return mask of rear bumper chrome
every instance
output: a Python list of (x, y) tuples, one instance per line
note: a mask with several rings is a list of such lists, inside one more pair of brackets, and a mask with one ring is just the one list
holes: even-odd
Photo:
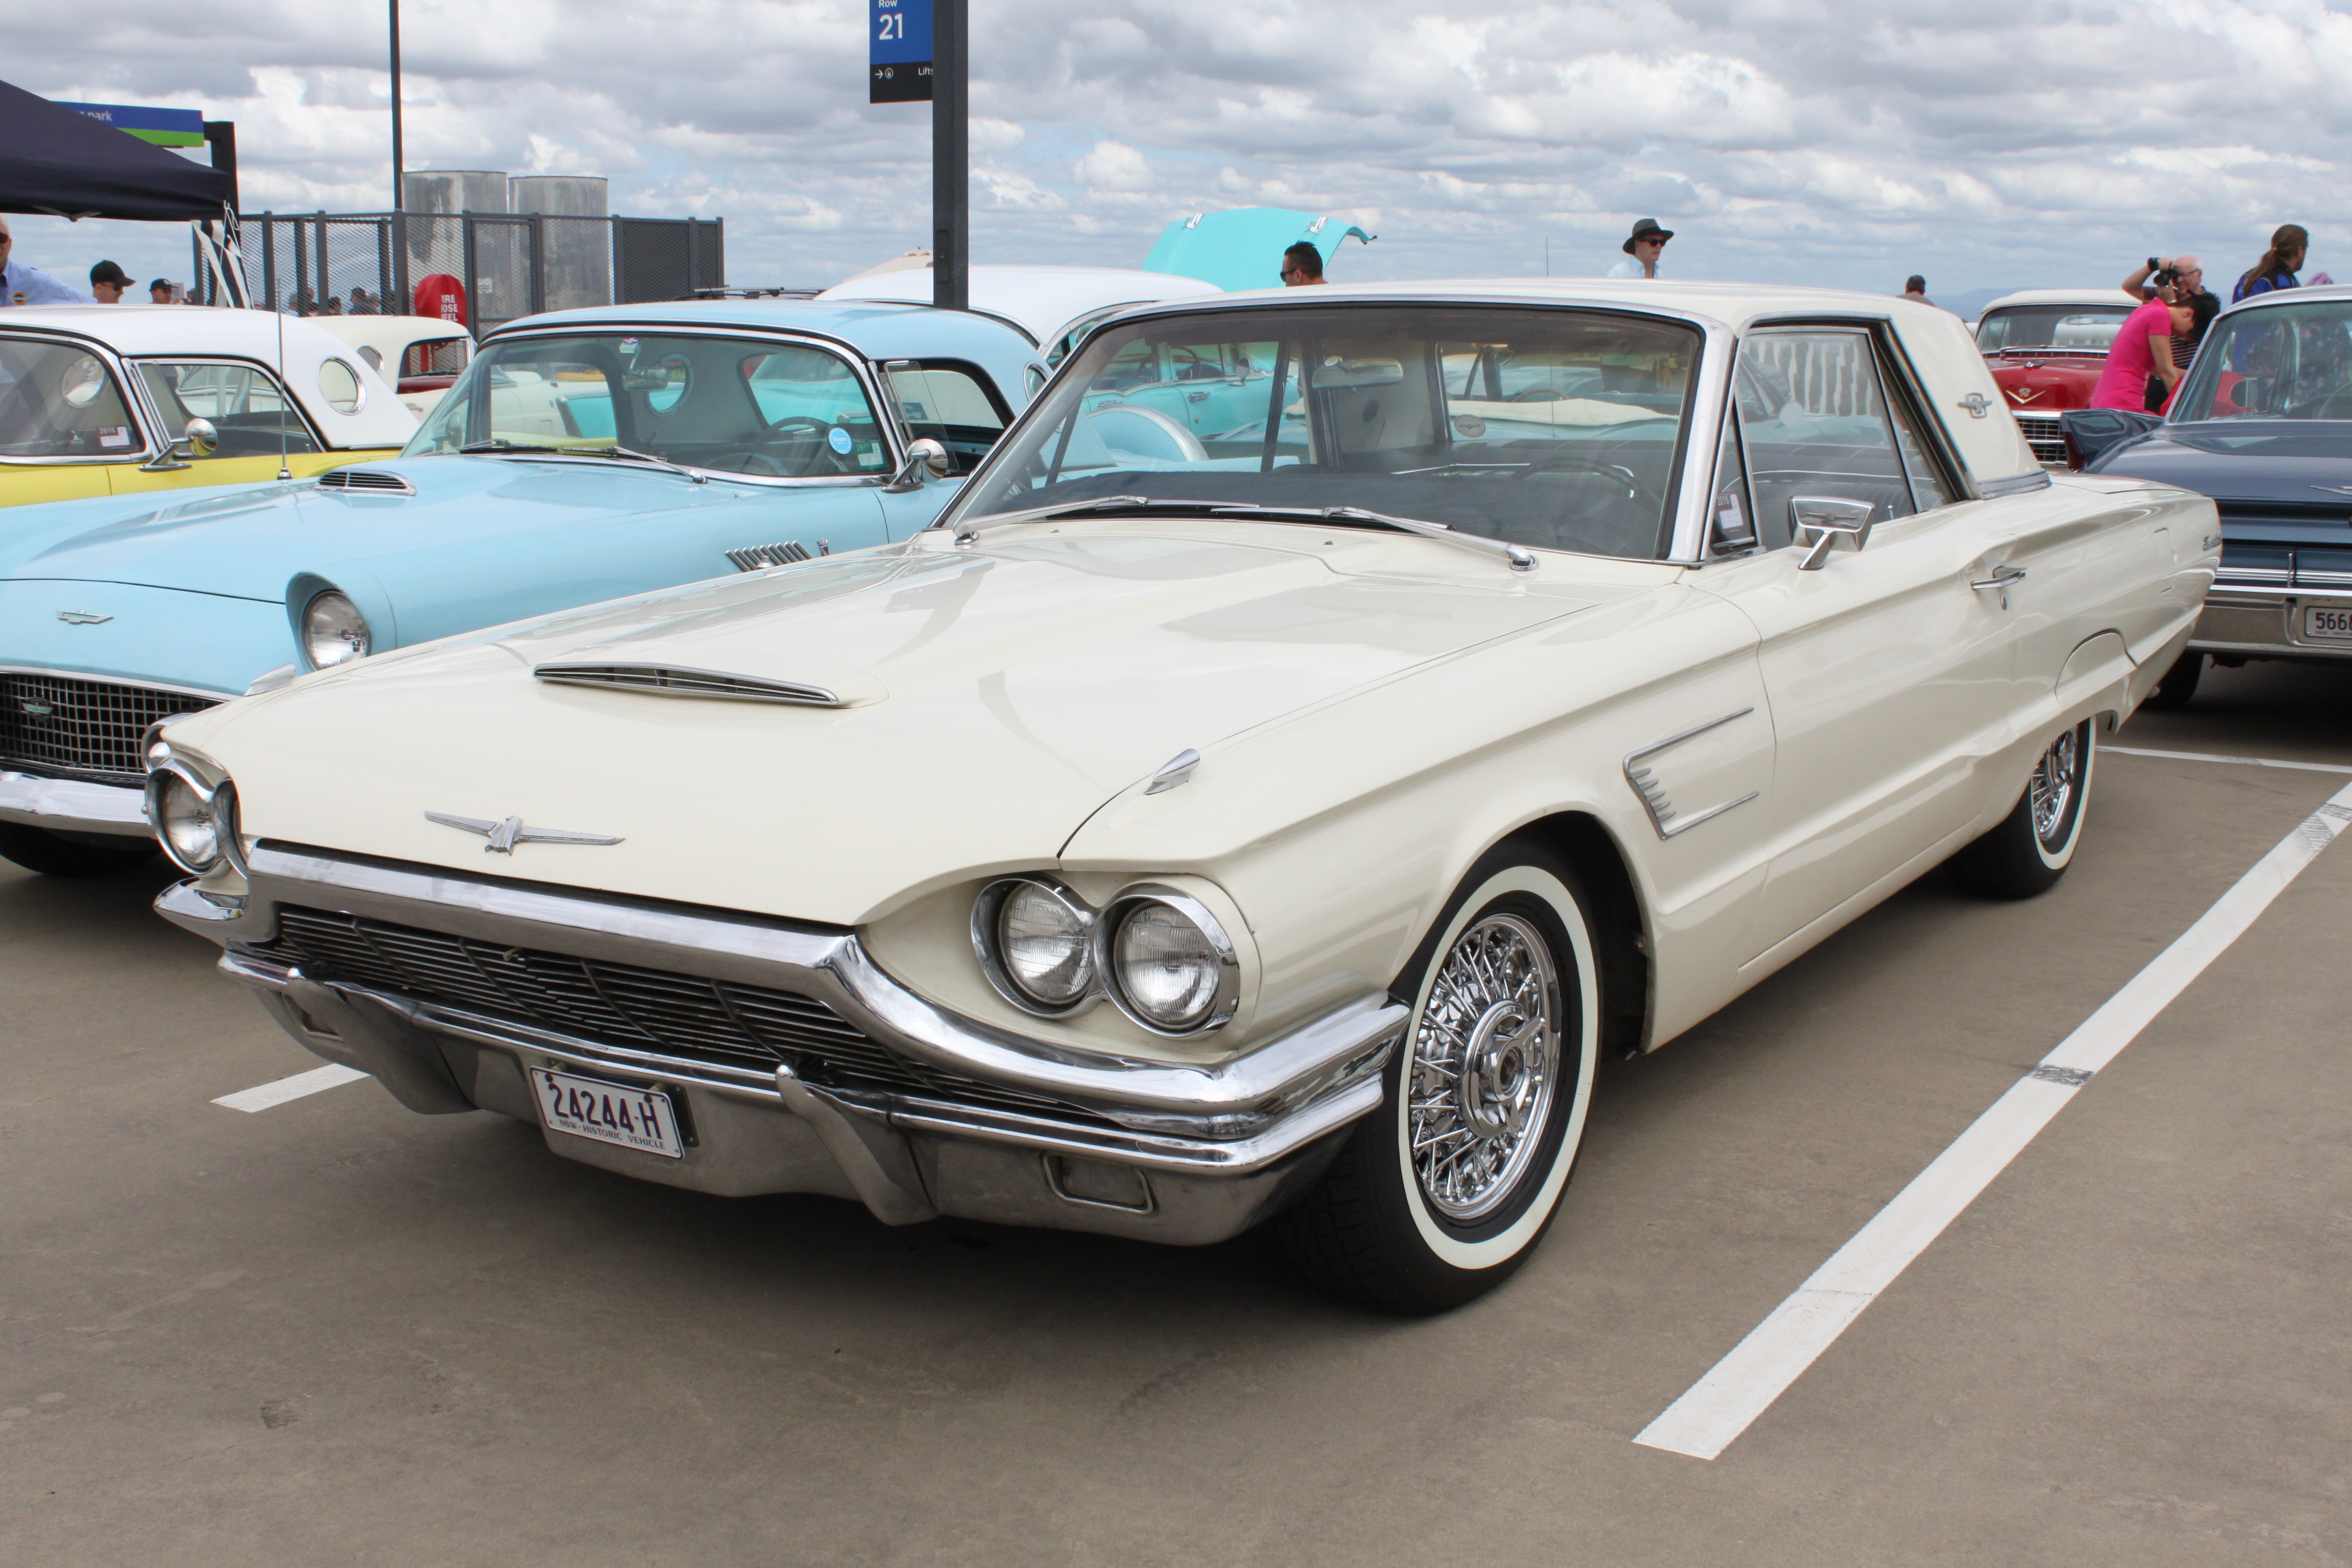
[(2352, 662), (2352, 640), (2306, 638), (2301, 632), (2301, 613), (2306, 605), (2323, 605), (2352, 611), (2352, 589), (2338, 593), (2303, 591), (2271, 593), (2232, 585), (2217, 587), (2209, 594), (2189, 645), (2189, 651), (2228, 658), (2278, 659), (2320, 663)]
[(58, 832), (145, 837), (152, 832), (143, 812), (143, 790), (136, 784), (112, 784), (0, 769), (0, 820)]
[[(159, 913), (224, 945), (223, 971), (257, 990), (274, 1017), (313, 1054), (370, 1073), (414, 1110), (490, 1109), (541, 1123), (525, 1069), (541, 1066), (662, 1089), (683, 1103), (695, 1140), (678, 1161), (543, 1130), (553, 1152), (635, 1176), (722, 1194), (812, 1191), (860, 1199), (882, 1220), (898, 1225), (942, 1215), (1194, 1244), (1236, 1235), (1286, 1203), (1320, 1173), (1347, 1126), (1381, 1103), (1381, 1069), (1403, 1030), (1407, 1009), (1372, 995), (1222, 1063), (1194, 1065), (1085, 1055), (941, 1010), (881, 972), (851, 931), (546, 891), (266, 844), (252, 851), (252, 882), (241, 903), (181, 883), (157, 900)], [(932, 1092), (824, 1086), (784, 1061), (768, 1072), (595, 1038), (333, 978), (314, 978), (268, 952), (279, 904), (336, 911), (499, 942), (793, 992), (823, 1003), (883, 1048), (929, 1068), (948, 1086)], [(1047, 1101), (1034, 1114), (956, 1093), (958, 1079)]]

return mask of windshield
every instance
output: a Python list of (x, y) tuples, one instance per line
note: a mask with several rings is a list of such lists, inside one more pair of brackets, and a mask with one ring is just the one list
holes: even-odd
[(2331, 300), (2242, 312), (2217, 320), (2201, 346), (2188, 384), (2177, 399), (2170, 417), (2176, 421), (2242, 418), (2314, 420), (2352, 420), (2352, 300)]
[(2105, 353), (2134, 307), (2120, 301), (2114, 306), (2053, 305), (2014, 307), (1987, 313), (1977, 327), (1979, 350), (1990, 352), (2006, 348), (2042, 348)]
[(503, 443), (509, 447), (590, 452), (618, 447), (687, 466), (750, 477), (794, 478), (877, 474), (887, 468), (887, 456), (867, 393), (845, 359), (824, 349), (767, 339), (618, 331), (522, 337), (486, 344), (410, 441), (404, 455), (429, 455)]
[(33, 341), (0, 339), (0, 459), (123, 458), (142, 450), (146, 444), (130, 415), (116, 380), (99, 358), (75, 346)]
[(1665, 552), (1669, 505), (1702, 338), (1696, 329), (1658, 320), (1582, 310), (1367, 304), (1234, 310), (1153, 319), (1105, 330), (1073, 358), (1049, 393), (970, 484), (955, 515), (961, 521), (1115, 496), (1172, 503), (1367, 509), (1534, 547), (1655, 560)]

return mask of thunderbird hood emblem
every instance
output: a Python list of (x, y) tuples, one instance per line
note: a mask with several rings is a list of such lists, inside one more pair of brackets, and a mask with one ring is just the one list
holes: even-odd
[(75, 625), (88, 625), (103, 624), (111, 620), (113, 616), (70, 610), (57, 611), (57, 618), (63, 622)]
[(526, 826), (520, 816), (509, 816), (500, 822), (429, 811), (424, 814), (428, 821), (488, 837), (485, 853), (511, 854), (518, 843), (551, 843), (610, 847), (624, 841), (621, 837), (572, 831)]

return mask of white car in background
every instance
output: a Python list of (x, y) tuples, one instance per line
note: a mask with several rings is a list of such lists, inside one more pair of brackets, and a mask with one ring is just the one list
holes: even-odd
[[(1211, 282), (1144, 269), (1073, 266), (982, 265), (969, 268), (970, 308), (1013, 324), (1037, 344), (1050, 365), (1057, 365), (1076, 340), (1098, 321), (1129, 306), (1213, 295), (1221, 291)], [(934, 296), (933, 274), (926, 259), (910, 266), (888, 263), (824, 290), (817, 298), (824, 300), (867, 300), (929, 303)]]
[[(708, 1194), (833, 1193), (896, 1225), (946, 1215), (1199, 1245), (1274, 1218), (1301, 1267), (1340, 1291), (1402, 1311), (1442, 1310), (1507, 1279), (1542, 1237), (1578, 1158), (1599, 1056), (1661, 1046), (1932, 868), (2000, 898), (2048, 889), (2077, 853), (2098, 740), (2129, 714), (2186, 643), (2215, 565), (2213, 502), (2162, 485), (2050, 475), (2035, 462), (1958, 320), (1932, 307), (1831, 290), (1504, 279), (1223, 296), (1139, 310), (1103, 327), (997, 445), (934, 526), (904, 543), (744, 574), (374, 657), (163, 726), (148, 740), (150, 816), (190, 879), (159, 900), (307, 1050), (363, 1070), (417, 1111), (496, 1110), (534, 1123), (561, 1156)], [(1214, 386), (1233, 400), (1198, 433), (1149, 401)], [(1130, 363), (1164, 373), (1108, 403), (1101, 384)]]
[(426, 316), (355, 314), (308, 318), (348, 343), (384, 379), (394, 383), (401, 403), (420, 423), (472, 360), (476, 341), (463, 324)]

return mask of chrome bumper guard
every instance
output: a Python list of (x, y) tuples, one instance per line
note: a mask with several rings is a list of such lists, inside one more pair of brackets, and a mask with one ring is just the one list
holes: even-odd
[(152, 831), (143, 812), (143, 790), (138, 784), (114, 784), (0, 769), (0, 820), (57, 832), (148, 837)]
[[(1195, 1065), (1082, 1054), (938, 1008), (881, 972), (849, 931), (556, 891), (265, 843), (252, 850), (250, 890), (241, 899), (178, 883), (156, 900), (165, 918), (223, 944), (222, 971), (253, 987), (279, 1023), (313, 1054), (372, 1073), (403, 1103), (425, 1113), (490, 1108), (541, 1125), (524, 1068), (538, 1065), (661, 1088), (684, 1102), (693, 1134), (685, 1160), (672, 1160), (541, 1129), (554, 1152), (629, 1174), (712, 1193), (824, 1192), (861, 1200), (885, 1223), (907, 1224), (940, 1215), (1200, 1244), (1233, 1236), (1282, 1206), (1320, 1173), (1345, 1127), (1381, 1103), (1381, 1069), (1402, 1032), (1408, 1010), (1376, 994), (1221, 1063)], [(921, 1094), (824, 1088), (780, 1065), (772, 1076), (565, 1034), (350, 983), (314, 980), (256, 947), (272, 940), (279, 903), (327, 910), (483, 940), (796, 992), (824, 1003), (885, 1048), (960, 1077), (1072, 1105), (1099, 1121), (1064, 1120)]]

